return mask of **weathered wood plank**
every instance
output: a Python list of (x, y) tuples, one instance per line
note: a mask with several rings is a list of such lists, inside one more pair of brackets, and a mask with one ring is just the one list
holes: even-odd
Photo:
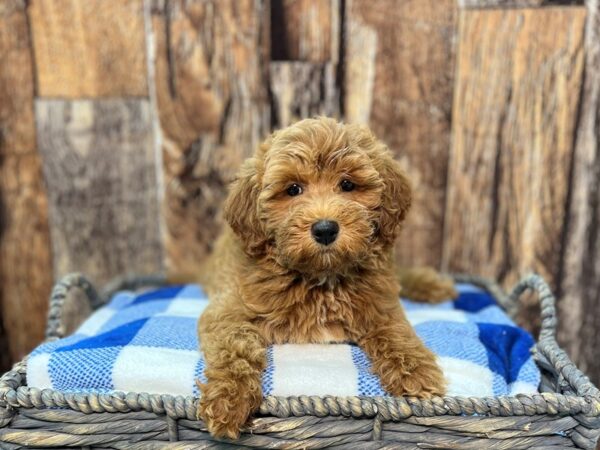
[(588, 12), (585, 41), (585, 80), (581, 97), (582, 101), (578, 126), (572, 180), (572, 194), (569, 204), (569, 226), (565, 238), (564, 276), (559, 286), (561, 295), (559, 340), (579, 366), (598, 385), (600, 381), (600, 362), (598, 358), (600, 319), (600, 140), (600, 2), (596, 0), (587, 1)]
[(271, 21), (272, 33), (275, 38), (272, 42), (272, 60), (293, 60), (324, 63), (328, 62), (337, 63), (339, 58), (340, 32), (340, 0), (271, 0)]
[(363, 0), (348, 0), (346, 4), (345, 61), (344, 112), (348, 120), (356, 122), (368, 122), (376, 134), (388, 143), (397, 156), (405, 161), (415, 186), (414, 208), (409, 215), (397, 247), (398, 260), (406, 265), (425, 264), (439, 266), (441, 258), (443, 219), (447, 166), (450, 138), (450, 116), (452, 103), (453, 45), (455, 30), (455, 6), (452, 0), (373, 1)]
[(165, 174), (165, 197), (166, 245), (169, 267), (174, 270), (188, 270), (207, 254), (222, 225), (219, 211), (226, 192), (226, 187), (241, 163), (268, 132), (270, 121), (266, 80), (268, 73), (265, 51), (268, 38), (268, 8), (264, 0), (224, 1), (179, 1), (155, 2), (152, 11), (153, 30), (156, 38), (156, 85), (159, 114), (163, 135)]
[(453, 137), (449, 175), (443, 266), (452, 271), (472, 272), (494, 277), (510, 285), (526, 272), (537, 271), (555, 285), (560, 268), (565, 211), (583, 68), (583, 33), (586, 11), (580, 7), (561, 8), (460, 11), (459, 53), (453, 112)]
[(38, 90), (38, 96), (69, 98), (119, 96), (148, 96), (147, 85), (142, 0), (107, 1), (103, 0), (32, 0), (29, 9), (35, 55)]
[(270, 67), (270, 86), (272, 97), (272, 121), (274, 128), (283, 128), (303, 118), (321, 115), (332, 117), (339, 117), (339, 90), (336, 83), (335, 65), (328, 63), (286, 62), (271, 62)]
[(461, 8), (471, 8), (475, 9), (496, 8), (525, 8), (540, 7), (558, 5), (583, 5), (584, 0), (458, 0), (458, 3)]
[(34, 87), (32, 59), (24, 0), (8, 0), (0, 4), (0, 58), (2, 65), (0, 72), (0, 315), (5, 334), (5, 344), (9, 351), (1, 357), (2, 365), (20, 358), (43, 339), (47, 307), (47, 299), (52, 285), (51, 256), (47, 212), (47, 200), (42, 179), (40, 157), (36, 150), (33, 104)]
[(156, 181), (157, 171), (155, 162), (148, 100), (36, 100), (36, 113), (39, 148), (43, 158), (43, 168), (49, 195), (51, 233), (54, 263), (54, 272), (57, 277), (72, 271), (82, 271), (100, 285), (115, 276), (125, 273), (153, 273), (161, 270), (163, 256), (159, 234), (159, 210)]

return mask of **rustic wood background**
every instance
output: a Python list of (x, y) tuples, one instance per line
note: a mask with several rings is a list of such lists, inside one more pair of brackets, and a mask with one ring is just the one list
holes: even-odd
[[(322, 114), (369, 124), (407, 166), (417, 186), (415, 205), (397, 249), (400, 261), (409, 264), (428, 264), (449, 271), (467, 271), (497, 278), (508, 287), (527, 271), (538, 271), (550, 280), (560, 298), (560, 340), (571, 355), (596, 383), (600, 383), (600, 56), (600, 0), (578, 1), (509, 0), (80, 0), (3, 0), (0, 4), (0, 365), (3, 370), (42, 340), (48, 293), (54, 280), (72, 270), (84, 271), (100, 285), (121, 272), (158, 272), (168, 267), (185, 268), (206, 256), (222, 224), (219, 208), (234, 170), (268, 132), (303, 117)], [(537, 325), (535, 303), (530, 300), (519, 319), (534, 332)]]

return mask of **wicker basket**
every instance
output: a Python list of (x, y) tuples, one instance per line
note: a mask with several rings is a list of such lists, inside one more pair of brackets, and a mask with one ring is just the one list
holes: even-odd
[[(246, 448), (351, 448), (370, 449), (393, 448), (413, 449), (432, 448), (499, 449), (595, 448), (600, 431), (600, 392), (577, 368), (557, 345), (555, 338), (556, 322), (555, 299), (546, 283), (539, 276), (531, 275), (520, 282), (508, 297), (493, 283), (473, 277), (456, 277), (460, 281), (473, 282), (489, 290), (510, 315), (515, 315), (519, 296), (528, 289), (536, 290), (541, 303), (542, 329), (533, 355), (542, 372), (541, 394), (481, 398), (439, 397), (428, 400), (408, 398), (362, 397), (266, 397), (262, 403), (259, 417), (254, 419), (238, 441), (215, 440), (207, 433), (203, 422), (195, 420), (196, 398), (141, 393), (81, 394), (26, 387), (26, 359), (0, 378), (0, 447), (8, 449), (25, 447), (62, 448), (69, 447), (135, 449)], [(101, 297), (82, 275), (69, 275), (57, 284), (51, 296), (47, 340), (59, 339), (69, 333), (114, 290), (160, 284), (160, 278), (127, 278), (111, 286)]]

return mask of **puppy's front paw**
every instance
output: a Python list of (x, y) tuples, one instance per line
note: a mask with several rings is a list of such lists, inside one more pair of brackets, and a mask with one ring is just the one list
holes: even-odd
[(241, 429), (246, 422), (253, 411), (257, 406), (249, 394), (248, 387), (234, 380), (222, 379), (224, 380), (212, 380), (205, 384), (197, 383), (201, 391), (201, 395), (197, 410), (197, 418), (204, 421), (211, 435), (215, 437), (235, 439), (239, 437)]
[(424, 359), (410, 363), (403, 359), (395, 363), (396, 368), (380, 378), (385, 389), (394, 396), (412, 396), (420, 398), (429, 398), (444, 395), (446, 390), (446, 382), (441, 370), (433, 358), (424, 358)]

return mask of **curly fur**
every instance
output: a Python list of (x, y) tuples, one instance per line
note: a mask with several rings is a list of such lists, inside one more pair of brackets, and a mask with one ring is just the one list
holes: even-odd
[[(201, 392), (198, 414), (213, 435), (234, 438), (261, 401), (261, 373), (266, 365), (266, 346), (270, 344), (299, 343), (356, 342), (366, 351), (384, 387), (392, 394), (425, 397), (444, 394), (445, 382), (432, 353), (424, 346), (408, 322), (397, 297), (401, 290), (399, 279), (407, 287), (401, 293), (420, 299), (436, 300), (455, 295), (452, 283), (430, 269), (397, 269), (393, 262), (393, 243), (411, 203), (411, 188), (408, 179), (383, 143), (375, 138), (366, 127), (342, 124), (326, 118), (304, 120), (275, 133), (260, 146), (254, 156), (245, 162), (232, 186), (224, 208), (225, 217), (229, 225), (216, 244), (215, 251), (199, 277), (209, 293), (210, 303), (199, 321), (199, 337), (207, 364), (207, 384), (199, 384)], [(336, 220), (340, 227), (338, 238), (331, 246), (320, 246), (311, 236), (311, 224), (320, 219)], [(291, 197), (285, 192), (293, 182), (304, 187), (301, 195)], [(339, 188), (342, 178), (355, 182), (356, 189), (347, 193)]]

